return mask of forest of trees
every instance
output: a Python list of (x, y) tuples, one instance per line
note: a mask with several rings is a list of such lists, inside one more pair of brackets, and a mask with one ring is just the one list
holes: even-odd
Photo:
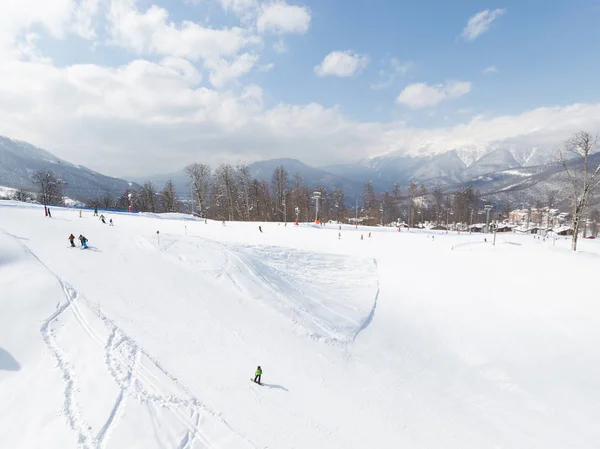
[[(116, 198), (107, 192), (87, 201), (87, 206), (108, 209), (128, 210), (130, 206), (136, 211), (157, 213), (170, 212), (194, 213), (198, 217), (229, 221), (267, 221), (292, 222), (297, 218), (303, 222), (316, 220), (314, 192), (319, 192), (319, 219), (326, 222), (331, 220), (353, 224), (356, 219), (364, 225), (395, 225), (399, 222), (415, 228), (426, 222), (465, 229), (471, 224), (485, 222), (484, 203), (480, 192), (469, 186), (452, 191), (443, 190), (440, 186), (427, 186), (410, 181), (406, 186), (393, 185), (391, 192), (376, 192), (371, 180), (364, 183), (362, 194), (348, 198), (342, 190), (337, 188), (330, 191), (324, 186), (306, 186), (300, 174), (290, 174), (283, 165), (276, 167), (269, 182), (252, 178), (247, 165), (222, 164), (214, 170), (206, 164), (193, 163), (185, 169), (189, 180), (185, 188), (193, 192), (193, 197), (179, 198), (175, 186), (170, 179), (161, 190), (150, 181), (136, 189), (128, 188)], [(501, 202), (495, 200), (493, 212), (489, 218), (493, 220), (507, 218), (512, 208), (524, 205), (539, 210), (556, 207), (557, 190), (547, 189), (534, 198), (524, 191), (514, 196), (512, 205), (508, 198)], [(32, 178), (39, 188), (35, 199), (43, 204), (62, 204), (65, 184), (50, 171), (39, 171)], [(600, 170), (597, 166), (582, 190), (592, 192), (600, 183), (594, 179)], [(34, 196), (21, 189), (15, 193), (14, 198), (21, 201), (28, 200)], [(598, 209), (587, 211), (587, 218), (596, 222), (600, 217)], [(583, 178), (572, 169), (570, 173), (574, 181)], [(575, 188), (573, 197), (575, 202), (583, 198)], [(579, 213), (581, 221), (583, 207), (575, 208), (574, 217)], [(541, 228), (545, 223), (537, 223)]]
[(116, 199), (107, 194), (89, 200), (87, 204), (92, 207), (113, 208), (127, 210), (130, 204), (134, 210), (145, 212), (174, 212), (193, 213), (200, 217), (229, 221), (266, 221), (293, 222), (297, 218), (301, 221), (314, 221), (316, 216), (314, 192), (320, 192), (319, 219), (325, 221), (353, 222), (356, 217), (362, 224), (387, 225), (403, 222), (412, 227), (424, 222), (468, 224), (475, 213), (475, 221), (482, 219), (479, 213), (483, 206), (479, 192), (469, 187), (450, 193), (445, 192), (439, 187), (430, 188), (411, 182), (406, 186), (395, 184), (390, 192), (376, 192), (371, 181), (365, 182), (362, 196), (347, 198), (341, 189), (329, 190), (322, 185), (307, 187), (300, 175), (288, 173), (284, 166), (276, 167), (269, 182), (253, 179), (247, 165), (222, 164), (214, 170), (206, 164), (193, 163), (186, 168), (193, 198), (178, 198), (175, 187), (170, 180), (161, 191), (151, 181), (144, 184), (137, 190), (128, 188)]

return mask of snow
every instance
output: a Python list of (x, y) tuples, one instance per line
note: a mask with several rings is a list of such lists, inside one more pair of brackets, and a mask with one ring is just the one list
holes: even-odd
[(532, 173), (529, 173), (518, 170), (505, 170), (501, 172), (501, 174), (517, 176), (524, 177), (528, 177), (532, 176)]
[[(569, 238), (539, 240), (530, 235), (497, 234), (495, 247), (485, 235), (345, 226), (325, 226), (260, 223), (230, 223), (196, 220), (184, 215), (106, 214), (116, 226), (103, 225), (91, 212), (53, 207), (53, 218), (45, 218), (41, 206), (0, 201), (0, 439), (3, 447), (26, 448), (400, 448), (592, 448), (600, 440), (600, 391), (600, 308), (594, 291), (600, 248), (598, 240), (580, 240), (581, 252), (571, 253)], [(89, 238), (90, 250), (67, 247), (69, 233)], [(264, 371), (262, 388), (249, 380), (259, 363)]]
[(12, 198), (17, 189), (8, 187), (0, 186), (0, 198)]

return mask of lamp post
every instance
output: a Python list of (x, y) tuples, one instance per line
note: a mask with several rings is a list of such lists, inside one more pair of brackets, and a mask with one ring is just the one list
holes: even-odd
[(490, 210), (494, 207), (491, 205), (485, 205), (484, 208), (486, 212), (486, 233), (489, 233), (489, 216)]
[(315, 216), (315, 223), (318, 223), (319, 219), (319, 201), (321, 197), (321, 192), (317, 191), (316, 190), (313, 194), (312, 199), (316, 200), (315, 201), (315, 209), (316, 207)]

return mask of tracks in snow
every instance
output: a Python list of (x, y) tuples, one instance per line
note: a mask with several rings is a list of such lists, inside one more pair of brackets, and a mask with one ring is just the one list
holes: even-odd
[[(132, 340), (111, 320), (93, 307), (68, 283), (50, 269), (24, 244), (13, 235), (22, 247), (57, 279), (64, 293), (65, 301), (60, 301), (56, 309), (42, 324), (40, 332), (61, 373), (64, 384), (62, 411), (70, 428), (74, 431), (79, 449), (104, 449), (112, 434), (125, 414), (127, 404), (132, 401), (168, 411), (178, 423), (183, 435), (173, 449), (210, 449), (223, 447), (201, 428), (200, 422), (207, 422), (212, 431), (216, 433), (221, 441), (224, 437), (233, 444), (225, 447), (254, 448), (253, 444), (233, 430), (226, 421), (199, 401), (193, 394)], [(74, 366), (68, 359), (68, 353), (57, 343), (57, 334), (69, 325), (66, 318), (72, 318), (104, 353), (104, 365), (119, 389), (103, 425), (95, 433), (86, 419), (78, 400), (78, 394), (84, 385), (79, 380)]]

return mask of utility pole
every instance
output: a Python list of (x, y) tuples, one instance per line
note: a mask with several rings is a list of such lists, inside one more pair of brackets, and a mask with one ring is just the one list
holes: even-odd
[(486, 234), (489, 233), (489, 216), (490, 210), (494, 207), (491, 205), (485, 205), (484, 208), (486, 211)]
[(194, 185), (193, 180), (190, 184), (191, 194), (191, 214), (193, 217), (194, 205)]
[(284, 223), (287, 224), (287, 212), (285, 199), (285, 197), (282, 203), (282, 204), (284, 208)]

